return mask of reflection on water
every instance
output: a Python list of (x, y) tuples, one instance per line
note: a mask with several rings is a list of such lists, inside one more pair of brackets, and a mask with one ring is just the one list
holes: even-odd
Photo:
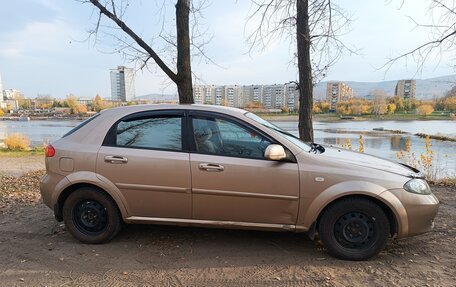
[[(314, 122), (314, 132), (315, 142), (329, 145), (342, 146), (346, 139), (350, 139), (353, 151), (359, 149), (359, 135), (363, 134), (365, 152), (371, 154), (397, 161), (396, 153), (406, 149), (406, 141), (410, 139), (411, 149), (418, 159), (425, 150), (425, 139), (414, 136), (414, 133), (440, 134), (447, 136), (456, 137), (456, 121), (339, 121), (337, 122)], [(9, 134), (16, 132), (27, 134), (33, 145), (39, 145), (46, 141), (55, 141), (76, 125), (79, 121), (70, 121), (50, 120), (48, 121), (30, 121), (26, 122), (0, 121), (0, 142)], [(456, 142), (431, 140), (431, 148), (434, 154), (434, 166), (439, 168), (441, 176), (456, 176)], [(281, 121), (274, 124), (296, 135), (298, 134), (297, 121)], [(411, 134), (399, 134), (384, 132), (376, 132), (372, 129), (380, 127), (392, 130), (401, 130)]]
[(397, 151), (406, 150), (406, 143), (408, 138), (410, 141), (410, 136), (406, 137), (402, 136), (395, 135), (397, 136), (391, 136), (390, 143), (391, 143), (390, 148), (393, 151)]

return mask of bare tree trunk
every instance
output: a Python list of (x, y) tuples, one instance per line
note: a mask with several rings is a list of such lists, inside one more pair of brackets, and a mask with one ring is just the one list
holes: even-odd
[(179, 101), (182, 104), (194, 104), (191, 69), (190, 49), (189, 24), (190, 0), (178, 0), (176, 4), (176, 18), (177, 40), (177, 82)]
[(297, 42), (298, 71), (299, 75), (299, 83), (298, 87), (299, 91), (299, 115), (298, 126), (300, 138), (304, 141), (313, 142), (312, 110), (313, 100), (312, 65), (311, 67), (310, 50), (311, 43), (309, 25), (308, 0), (296, 0), (297, 8), (296, 22)]

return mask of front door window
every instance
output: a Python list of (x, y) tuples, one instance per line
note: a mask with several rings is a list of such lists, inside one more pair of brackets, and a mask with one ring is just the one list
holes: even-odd
[(193, 118), (193, 132), (198, 153), (225, 156), (258, 159), (264, 159), (264, 153), (267, 146), (271, 144), (271, 142), (261, 135), (253, 130), (248, 129), (237, 123), (217, 118)]

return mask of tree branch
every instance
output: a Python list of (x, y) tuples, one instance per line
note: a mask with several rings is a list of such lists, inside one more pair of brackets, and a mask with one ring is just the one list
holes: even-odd
[(121, 29), (131, 37), (139, 46), (145, 50), (156, 63), (171, 80), (176, 83), (178, 82), (178, 78), (177, 74), (170, 69), (163, 61), (158, 54), (133, 31), (120, 19), (116, 15), (110, 11), (97, 0), (90, 0), (91, 3), (100, 10), (100, 12), (110, 19)]

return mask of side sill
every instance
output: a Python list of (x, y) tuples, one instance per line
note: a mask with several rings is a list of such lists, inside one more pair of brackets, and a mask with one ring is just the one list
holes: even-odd
[(262, 230), (279, 231), (295, 231), (296, 227), (295, 225), (273, 224), (230, 221), (199, 220), (192, 219), (170, 218), (146, 217), (133, 216), (125, 218), (125, 223), (152, 224), (177, 225), (182, 226), (188, 226), (211, 227), (219, 228), (242, 229)]

